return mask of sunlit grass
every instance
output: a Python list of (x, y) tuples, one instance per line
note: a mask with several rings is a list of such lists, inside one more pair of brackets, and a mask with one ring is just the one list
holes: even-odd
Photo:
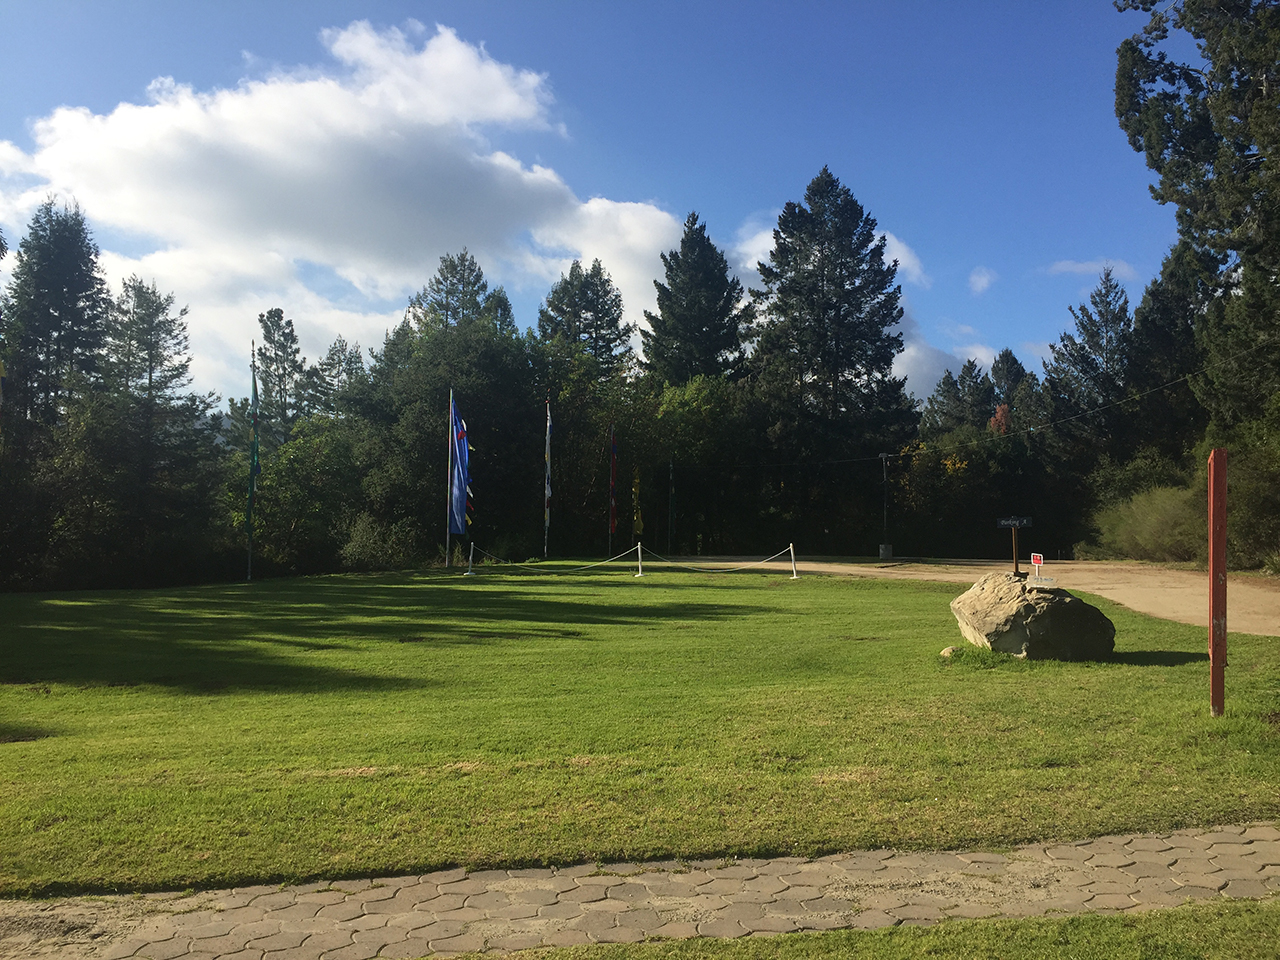
[(1117, 660), (1106, 664), (1026, 663), (968, 651), (948, 663), (937, 652), (960, 639), (948, 607), (955, 585), (767, 575), (605, 574), (546, 578), (488, 573), (469, 579), (438, 574), (316, 578), (169, 591), (0, 596), (0, 890), (11, 894), (61, 890), (138, 889), (419, 871), (440, 867), (738, 855), (815, 854), (876, 845), (956, 848), (1280, 816), (1280, 730), (1265, 718), (1280, 711), (1280, 651), (1275, 640), (1231, 635), (1227, 717), (1209, 719), (1204, 632), (1097, 602), (1117, 623)]

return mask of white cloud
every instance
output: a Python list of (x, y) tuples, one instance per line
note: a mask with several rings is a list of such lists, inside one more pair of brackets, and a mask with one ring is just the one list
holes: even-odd
[[(952, 355), (961, 361), (961, 365), (969, 359), (975, 359), (987, 371), (989, 371), (998, 351), (988, 345), (979, 343), (971, 343), (971, 344), (954, 347), (951, 351)], [(960, 367), (956, 367), (954, 372), (958, 372)]]
[(983, 266), (978, 266), (971, 273), (968, 280), (969, 288), (974, 295), (979, 295), (986, 291), (997, 278), (997, 273)]
[(1046, 341), (1026, 341), (1021, 344), (1021, 348), (1024, 355), (1031, 355), (1041, 362), (1042, 365), (1052, 359), (1052, 355), (1051, 344)]
[(907, 378), (906, 389), (920, 402), (930, 396), (946, 369), (959, 370), (952, 355), (931, 345), (925, 338), (919, 324), (909, 308), (904, 308), (904, 316), (896, 331), (902, 334), (905, 348), (895, 358), (892, 369), (892, 376)]
[(908, 282), (927, 289), (931, 287), (933, 281), (925, 272), (918, 256), (907, 244), (891, 233), (885, 232), (883, 236), (886, 242), (885, 251), (886, 260), (897, 260), (899, 270)]
[[(545, 285), (573, 260), (599, 257), (616, 280), (633, 321), (653, 305), (658, 254), (679, 239), (679, 222), (653, 204), (579, 198), (554, 171), (491, 148), (483, 136), (486, 129), (522, 128), (556, 133), (546, 76), (503, 64), (442, 26), (417, 47), (409, 34), (424, 33), (419, 23), (380, 32), (361, 21), (320, 35), (334, 60), (325, 68), (302, 68), (204, 93), (165, 77), (151, 83), (148, 103), (123, 103), (104, 116), (83, 108), (61, 107), (34, 124), (32, 153), (0, 140), (0, 221), (15, 242), (34, 208), (50, 193), (79, 201), (104, 247), (103, 264), (113, 282), (134, 270), (188, 304), (198, 386), (234, 390), (259, 311), (278, 305), (297, 322), (304, 347), (314, 357), (337, 332), (375, 347), (401, 310), (387, 308), (430, 279), (442, 254), (468, 247), (493, 283)], [(366, 309), (342, 307), (302, 280), (304, 265), (338, 276), (364, 295)], [(135, 254), (111, 249), (114, 236)]]
[(745, 289), (760, 288), (760, 280), (757, 267), (760, 262), (768, 263), (774, 247), (774, 230), (781, 210), (772, 210), (749, 217), (736, 231), (734, 242), (727, 252), (727, 257), (734, 266), (738, 277)]
[(1105, 267), (1110, 267), (1115, 277), (1119, 279), (1132, 281), (1139, 279), (1136, 271), (1128, 262), (1121, 260), (1100, 259), (1088, 261), (1062, 260), (1054, 262), (1048, 269), (1049, 274), (1078, 274), (1099, 275)]

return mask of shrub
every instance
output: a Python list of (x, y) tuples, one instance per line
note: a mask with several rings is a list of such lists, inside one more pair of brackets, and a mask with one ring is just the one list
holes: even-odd
[(1176, 487), (1154, 487), (1134, 495), (1127, 500), (1101, 509), (1093, 518), (1099, 533), (1096, 554), (1142, 560), (1169, 562), (1203, 560), (1207, 550), (1204, 494), (1194, 490)]

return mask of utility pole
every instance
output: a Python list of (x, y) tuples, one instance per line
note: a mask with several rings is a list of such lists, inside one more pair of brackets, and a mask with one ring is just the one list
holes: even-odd
[(887, 560), (892, 559), (892, 547), (889, 542), (887, 525), (888, 511), (888, 495), (889, 491), (887, 475), (887, 464), (890, 454), (881, 452), (880, 457), (882, 464), (883, 510), (882, 540), (880, 545), (879, 554), (881, 560)]

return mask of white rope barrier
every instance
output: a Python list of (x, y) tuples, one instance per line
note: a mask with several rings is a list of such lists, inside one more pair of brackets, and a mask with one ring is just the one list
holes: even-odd
[[(471, 544), (471, 557), (478, 551), (485, 557), (499, 564), (527, 569), (535, 573), (546, 575), (561, 575), (580, 572), (604, 566), (635, 554), (636, 564), (635, 578), (644, 577), (643, 557), (646, 552), (652, 559), (665, 564), (670, 568), (700, 573), (724, 573), (752, 569), (789, 555), (792, 572), (791, 579), (800, 579), (796, 563), (794, 543), (765, 559), (727, 567), (716, 567), (700, 564), (683, 564), (661, 556), (638, 543), (634, 546), (608, 559), (570, 568), (548, 569), (539, 563), (527, 563), (505, 560)], [(467, 575), (472, 575), (472, 563), (469, 559)]]
[(788, 547), (765, 559), (728, 567), (713, 567), (705, 565), (698, 565), (682, 564), (665, 558), (646, 548), (646, 552), (654, 559), (667, 564), (674, 568), (687, 570), (695, 572), (712, 573), (733, 572), (763, 565), (790, 553), (792, 561), (793, 574), (792, 579), (799, 579), (795, 566), (793, 545), (789, 544)]
[(544, 569), (541, 564), (532, 564), (506, 560), (495, 556), (480, 548), (472, 546), (484, 556), (500, 564), (520, 567), (528, 569), (533, 572), (548, 575), (559, 575), (578, 572), (602, 566), (616, 561), (635, 553), (637, 557), (638, 577), (643, 575), (639, 551), (641, 546), (637, 544), (635, 548), (629, 548), (616, 556), (600, 561), (572, 568), (562, 569)]

